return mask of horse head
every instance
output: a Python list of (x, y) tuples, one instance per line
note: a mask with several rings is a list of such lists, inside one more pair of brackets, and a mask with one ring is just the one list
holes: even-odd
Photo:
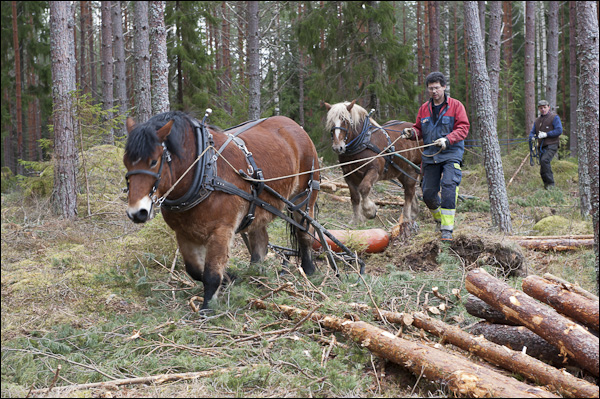
[(368, 115), (365, 109), (356, 104), (356, 99), (351, 102), (344, 102), (331, 105), (325, 102), (324, 103), (327, 110), (326, 127), (331, 133), (332, 139), (332, 147), (333, 151), (340, 155), (346, 152), (347, 144), (359, 134), (364, 120)]
[(136, 125), (132, 118), (128, 118), (126, 122), (128, 133), (128, 139), (123, 161), (128, 171), (126, 175), (128, 198), (127, 216), (135, 223), (143, 223), (151, 219), (153, 206), (159, 202), (159, 198), (169, 189), (171, 179), (170, 168), (165, 168), (165, 164), (171, 162), (171, 155), (167, 148), (166, 141), (173, 125), (173, 120), (170, 120), (158, 128), (152, 120), (145, 123)]

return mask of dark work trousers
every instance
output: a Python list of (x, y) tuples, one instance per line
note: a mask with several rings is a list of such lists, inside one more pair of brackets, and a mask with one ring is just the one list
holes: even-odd
[[(462, 178), (462, 173), (459, 163), (454, 161), (448, 161), (440, 164), (423, 164), (423, 180), (422, 189), (424, 202), (430, 210), (434, 210), (440, 207), (443, 209), (450, 209), (454, 210), (456, 207), (456, 200), (458, 193), (458, 187)], [(439, 196), (441, 189), (441, 198)]]
[(551, 167), (551, 161), (555, 155), (558, 149), (558, 142), (557, 144), (553, 144), (543, 147), (540, 152), (540, 174), (545, 186), (552, 185), (554, 184), (554, 180), (553, 173)]

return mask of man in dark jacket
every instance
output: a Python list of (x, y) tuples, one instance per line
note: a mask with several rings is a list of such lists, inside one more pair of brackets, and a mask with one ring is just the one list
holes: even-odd
[(545, 99), (538, 102), (538, 108), (540, 115), (535, 121), (529, 135), (529, 141), (533, 142), (536, 138), (538, 141), (536, 145), (538, 153), (540, 154), (540, 174), (544, 183), (544, 188), (549, 189), (553, 188), (555, 184), (553, 174), (551, 167), (551, 161), (557, 152), (559, 145), (559, 136), (563, 133), (562, 124), (559, 116), (550, 110), (549, 104)]
[(425, 103), (420, 107), (414, 127), (405, 129), (401, 136), (405, 138), (423, 140), (423, 144), (435, 144), (424, 148), (422, 162), (423, 183), (422, 181), (423, 198), (441, 232), (441, 239), (445, 241), (451, 241), (453, 236), (456, 203), (458, 195), (458, 188), (462, 178), (461, 164), (464, 152), (464, 140), (468, 134), (470, 125), (463, 103), (445, 94), (446, 84), (444, 75), (439, 72), (433, 72), (426, 77), (426, 85), (431, 96), (430, 100)]

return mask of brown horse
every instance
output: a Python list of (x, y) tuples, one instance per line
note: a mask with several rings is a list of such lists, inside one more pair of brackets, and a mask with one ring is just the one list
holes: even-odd
[(174, 111), (156, 115), (143, 124), (136, 125), (130, 117), (127, 121), (128, 137), (123, 161), (127, 169), (128, 197), (127, 215), (133, 222), (142, 223), (151, 219), (154, 205), (160, 205), (165, 222), (174, 230), (188, 275), (204, 284), (203, 310), (218, 290), (224, 278), (230, 248), (236, 232), (247, 233), (247, 245), (251, 255), (250, 262), (260, 262), (266, 257), (268, 243), (267, 226), (277, 215), (281, 217), (285, 199), (298, 206), (289, 221), (297, 223), (291, 225), (301, 259), (301, 266), (306, 274), (314, 274), (315, 268), (312, 259), (312, 227), (302, 221), (298, 208), (312, 217), (318, 192), (319, 173), (311, 170), (319, 168), (317, 151), (308, 134), (296, 123), (287, 117), (279, 116), (246, 123), (225, 131), (210, 127), (198, 121), (185, 113)]
[[(398, 139), (404, 128), (414, 126), (410, 123), (392, 120), (381, 126), (371, 118), (365, 109), (358, 105), (355, 100), (351, 102), (345, 102), (332, 105), (324, 103), (327, 110), (326, 128), (332, 133), (332, 149), (336, 152), (343, 171), (345, 180), (349, 188), (353, 210), (353, 223), (362, 223), (366, 218), (370, 219), (376, 217), (377, 207), (368, 197), (375, 182), (382, 180), (388, 180), (396, 178), (403, 184), (405, 202), (401, 222), (413, 222), (418, 214), (418, 202), (416, 194), (417, 181), (420, 174), (416, 171), (421, 162), (421, 153), (417, 150), (415, 141)], [(391, 152), (403, 150), (409, 150), (398, 155), (389, 155), (370, 159), (385, 150)], [(346, 163), (364, 159), (363, 162)]]

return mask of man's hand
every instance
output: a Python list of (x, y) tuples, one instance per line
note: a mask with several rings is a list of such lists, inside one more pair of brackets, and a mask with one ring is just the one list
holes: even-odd
[(400, 138), (409, 139), (413, 138), (414, 136), (414, 130), (411, 126), (411, 128), (405, 128), (401, 134), (400, 133)]
[(444, 150), (449, 146), (449, 142), (447, 138), (439, 138), (441, 139), (437, 139), (434, 143), (436, 146), (440, 146), (442, 150)]
[(545, 132), (539, 132), (538, 134), (538, 138), (541, 139), (543, 139), (547, 137), (547, 133)]

